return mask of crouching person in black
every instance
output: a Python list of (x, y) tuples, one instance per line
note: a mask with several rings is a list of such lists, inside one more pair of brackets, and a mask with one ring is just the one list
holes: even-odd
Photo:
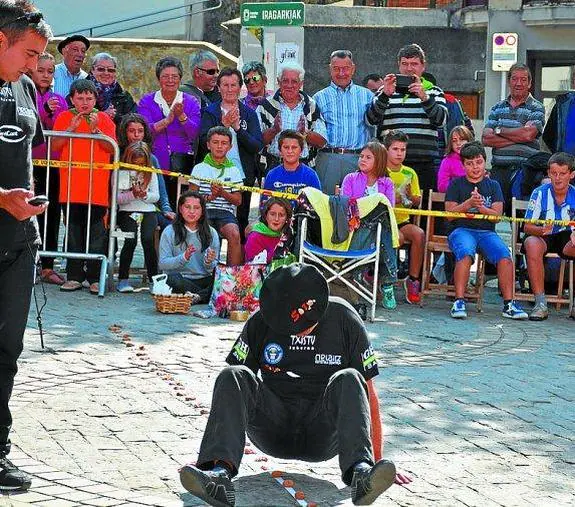
[(338, 455), (343, 481), (352, 488), (352, 500), (355, 505), (369, 505), (394, 482), (396, 472), (393, 462), (383, 460), (375, 462), (372, 449), (371, 428), (381, 431), (378, 403), (373, 381), (378, 372), (377, 362), (361, 319), (352, 307), (340, 298), (330, 297), (327, 282), (316, 268), (298, 263), (276, 269), (265, 280), (260, 293), (260, 310), (249, 319), (227, 358), (228, 366), (219, 374), (214, 387), (212, 406), (196, 465), (186, 465), (180, 471), (181, 482), (188, 491), (213, 506), (233, 506), (236, 501), (232, 479), (238, 472), (244, 449), (246, 432), (253, 443), (263, 451), (275, 457), (316, 462), (326, 460)]

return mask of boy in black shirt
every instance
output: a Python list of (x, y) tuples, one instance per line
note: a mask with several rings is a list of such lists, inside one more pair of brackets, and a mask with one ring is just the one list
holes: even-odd
[(379, 432), (381, 428), (377, 398), (372, 380), (378, 373), (377, 361), (360, 317), (343, 299), (330, 297), (326, 280), (315, 267), (297, 264), (276, 269), (265, 279), (260, 296), (260, 310), (249, 319), (227, 358), (228, 366), (218, 376), (214, 389), (212, 407), (202, 442), (196, 467), (188, 464), (180, 470), (181, 482), (187, 490), (213, 506), (234, 506), (235, 498), (231, 477), (236, 476), (243, 454), (246, 431), (254, 444), (272, 456), (310, 461), (324, 461), (338, 454), (343, 481), (352, 487), (352, 500), (355, 505), (369, 505), (395, 481), (395, 465), (383, 459), (375, 463), (370, 436), (370, 427)]
[[(509, 249), (495, 231), (495, 221), (469, 218), (448, 219), (450, 223), (450, 231), (448, 237), (449, 246), (455, 257), (456, 263), (454, 275), (456, 298), (451, 310), (451, 317), (460, 319), (467, 317), (464, 295), (469, 278), (469, 274), (477, 249), (491, 263), (496, 265), (500, 289), (504, 300), (503, 317), (521, 320), (529, 317), (512, 298), (513, 288), (513, 264)], [(502, 215), (504, 199), (498, 182), (486, 177), (485, 169), (486, 153), (481, 143), (475, 141), (465, 144), (460, 153), (467, 174), (452, 181), (447, 190), (445, 200), (445, 211), (497, 216)]]
[(31, 147), (43, 143), (42, 130), (37, 112), (35, 87), (25, 73), (36, 69), (39, 55), (44, 52), (48, 39), (52, 36), (50, 28), (30, 2), (0, 0), (0, 241), (0, 344), (0, 452), (0, 490), (27, 490), (31, 484), (31, 478), (13, 465), (6, 457), (10, 450), (9, 432), (12, 424), (12, 417), (8, 406), (17, 369), (17, 360), (23, 348), (23, 336), (26, 325), (33, 283), (35, 259), (39, 237), (35, 215), (43, 213), (47, 205), (33, 206), (28, 202), (35, 194), (31, 191), (32, 171)]

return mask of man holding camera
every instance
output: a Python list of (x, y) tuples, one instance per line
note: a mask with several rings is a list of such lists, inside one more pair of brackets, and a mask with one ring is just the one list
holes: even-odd
[(438, 130), (446, 122), (447, 110), (443, 91), (422, 77), (426, 64), (424, 51), (418, 44), (410, 44), (400, 49), (398, 56), (399, 74), (389, 74), (384, 77), (383, 84), (373, 101), (367, 113), (367, 118), (370, 123), (377, 126), (378, 139), (382, 137), (384, 131), (391, 129), (399, 129), (410, 135), (405, 164), (416, 171), (422, 191), (426, 192), (435, 188), (435, 173), (434, 160), (437, 156), (438, 144)]

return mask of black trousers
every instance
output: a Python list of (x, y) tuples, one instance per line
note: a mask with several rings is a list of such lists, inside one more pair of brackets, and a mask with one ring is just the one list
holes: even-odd
[[(436, 190), (436, 179), (437, 169), (433, 160), (430, 159), (429, 162), (414, 162), (413, 164), (405, 163), (405, 165), (414, 169), (418, 177), (420, 189), (421, 189), (422, 207), (426, 209), (430, 192)], [(422, 230), (426, 230), (427, 221), (427, 217), (422, 216), (420, 222)]]
[(228, 366), (218, 376), (214, 389), (211, 410), (200, 448), (198, 467), (210, 470), (217, 459), (232, 463), (237, 474), (244, 451), (246, 432), (255, 445), (270, 456), (286, 459), (296, 459), (314, 462), (326, 460), (338, 455), (343, 481), (350, 485), (353, 465), (361, 461), (373, 464), (373, 456), (370, 435), (370, 419), (368, 395), (366, 382), (358, 371), (350, 368), (341, 370), (331, 377), (322, 396), (318, 400), (294, 399), (286, 400), (275, 394), (246, 366)]
[[(68, 229), (68, 252), (86, 252), (86, 233), (88, 229), (88, 205), (82, 204), (70, 204), (69, 222)], [(91, 210), (90, 225), (89, 223), (90, 234), (89, 253), (106, 254), (108, 242), (107, 231), (105, 227), (104, 220), (107, 211), (106, 207), (93, 205)], [(84, 261), (80, 259), (67, 259), (67, 279), (82, 282), (86, 279), (90, 284), (99, 281), (100, 265), (100, 261)], [(86, 272), (84, 272), (84, 263), (86, 266)]]
[[(249, 215), (250, 211), (251, 197), (252, 193), (248, 191), (242, 191), (242, 200), (241, 205), (237, 207), (236, 216), (238, 222), (240, 234), (241, 242), (243, 245), (245, 242), (245, 230), (249, 222)], [(255, 180), (255, 175), (253, 176), (246, 176), (244, 183), (247, 186), (254, 186)]]
[(168, 274), (167, 283), (172, 289), (175, 294), (183, 294), (188, 291), (200, 295), (201, 298), (200, 303), (205, 303), (209, 302), (213, 286), (214, 280), (213, 276), (210, 276), (197, 279), (192, 279), (184, 277), (180, 274)]
[(9, 401), (11, 397), (15, 376), (18, 370), (17, 361), (23, 349), (23, 338), (29, 309), (34, 278), (36, 252), (38, 246), (32, 245), (19, 250), (0, 251), (0, 455), (8, 454), (10, 447), (9, 433), (12, 425), (12, 418), (9, 408)]
[[(50, 173), (49, 189), (46, 192), (46, 176), (47, 168), (40, 166), (34, 166), (35, 195), (46, 195), (49, 199), (49, 204), (47, 210), (47, 221), (45, 212), (37, 216), (39, 228), (44, 250), (57, 251), (58, 247), (58, 239), (61, 216), (61, 205), (59, 202), (59, 168), (53, 168)], [(54, 258), (50, 257), (41, 257), (42, 269), (53, 269), (54, 262)], [(46, 222), (46, 240), (44, 243), (44, 230)]]
[[(155, 240), (155, 233), (158, 223), (156, 211), (142, 213), (142, 220), (140, 230), (141, 241), (144, 254), (144, 259), (149, 280), (158, 273), (158, 257), (154, 242)], [(134, 233), (134, 238), (125, 238), (123, 246), (120, 254), (119, 269), (119, 279), (129, 279), (129, 272), (137, 242), (138, 224), (136, 220), (131, 216), (132, 212), (122, 211), (118, 212), (117, 224), (123, 232), (130, 232)]]

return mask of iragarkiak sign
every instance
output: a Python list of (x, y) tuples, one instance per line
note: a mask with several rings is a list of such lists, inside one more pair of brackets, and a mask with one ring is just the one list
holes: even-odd
[(305, 19), (305, 4), (301, 2), (277, 2), (273, 3), (245, 3), (241, 5), (241, 20), (242, 26), (299, 26), (303, 24)]

